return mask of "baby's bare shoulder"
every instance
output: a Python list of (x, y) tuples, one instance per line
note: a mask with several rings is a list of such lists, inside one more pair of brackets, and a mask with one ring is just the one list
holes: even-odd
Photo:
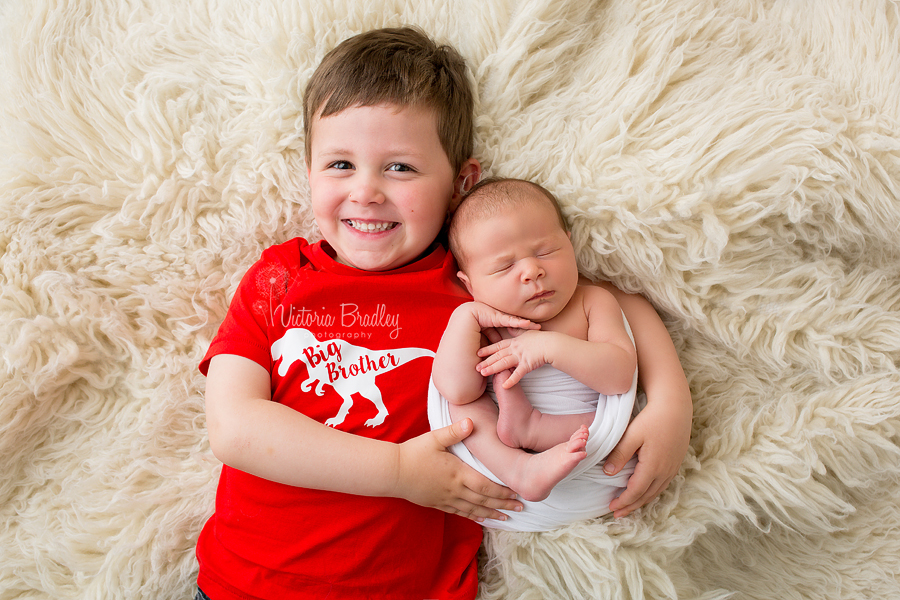
[(592, 310), (602, 310), (604, 311), (619, 310), (619, 304), (612, 292), (607, 289), (596, 284), (579, 282), (572, 300), (577, 300), (583, 308), (585, 314), (589, 314)]

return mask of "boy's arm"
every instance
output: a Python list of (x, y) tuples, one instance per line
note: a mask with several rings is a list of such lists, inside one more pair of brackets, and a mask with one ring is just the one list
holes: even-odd
[(606, 460), (604, 470), (609, 474), (616, 474), (632, 456), (637, 455), (638, 463), (625, 491), (609, 505), (615, 517), (625, 516), (652, 500), (665, 489), (677, 473), (685, 455), (690, 441), (692, 413), (692, 401), (689, 387), (670, 336), (654, 307), (643, 296), (624, 293), (608, 282), (599, 282), (598, 285), (610, 291), (617, 299), (632, 327), (637, 351), (639, 381), (647, 397), (647, 405), (628, 427), (622, 439)]
[(500, 312), (479, 302), (468, 302), (457, 307), (452, 314), (442, 337), (433, 363), (432, 378), (436, 388), (449, 403), (458, 405), (473, 402), (483, 394), (486, 387), (486, 378), (475, 369), (481, 360), (476, 353), (482, 345), (484, 329), (492, 327), (538, 327), (529, 321)]
[(210, 445), (216, 457), (229, 466), (266, 479), (294, 486), (335, 491), (359, 495), (400, 497), (420, 505), (432, 507), (477, 520), (506, 517), (496, 509), (511, 510), (522, 509), (513, 491), (494, 483), (467, 467), (445, 449), (471, 434), (472, 425), (468, 420), (419, 436), (399, 445), (357, 436), (331, 428), (270, 399), (270, 380), (268, 371), (251, 360), (236, 355), (218, 355), (210, 362), (206, 390), (206, 411)]

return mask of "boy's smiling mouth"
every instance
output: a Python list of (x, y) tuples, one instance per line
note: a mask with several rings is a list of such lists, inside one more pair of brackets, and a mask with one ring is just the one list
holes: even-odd
[(342, 221), (353, 229), (365, 233), (381, 233), (393, 229), (400, 224), (396, 222), (376, 221), (367, 221), (351, 219), (346, 219)]

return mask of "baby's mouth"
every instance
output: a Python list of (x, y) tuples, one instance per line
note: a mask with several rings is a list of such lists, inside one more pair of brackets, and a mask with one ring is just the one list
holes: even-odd
[(396, 222), (372, 221), (368, 221), (349, 219), (345, 219), (344, 222), (351, 228), (364, 233), (378, 233), (390, 230), (398, 226), (400, 224)]

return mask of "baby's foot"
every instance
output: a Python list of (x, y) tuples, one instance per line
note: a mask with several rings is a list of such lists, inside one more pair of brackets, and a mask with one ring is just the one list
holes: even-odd
[(511, 376), (511, 371), (507, 370), (493, 375), (493, 387), (499, 410), (497, 429), (498, 436), (503, 443), (514, 448), (531, 448), (530, 423), (535, 410), (530, 403), (519, 385), (515, 385), (508, 389), (504, 389), (503, 384)]
[(540, 501), (547, 498), (555, 485), (568, 476), (577, 465), (587, 456), (586, 449), (586, 443), (589, 435), (587, 426), (581, 426), (567, 441), (538, 454), (532, 454), (524, 453), (519, 459), (517, 482), (506, 482), (524, 499), (530, 501)]

